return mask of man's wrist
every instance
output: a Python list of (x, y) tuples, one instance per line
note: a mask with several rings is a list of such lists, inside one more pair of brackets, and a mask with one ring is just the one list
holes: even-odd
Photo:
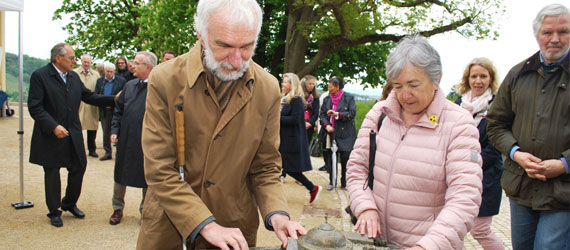
[(514, 161), (515, 161), (514, 156), (515, 152), (519, 150), (521, 148), (517, 145), (513, 145), (511, 149), (509, 154), (509, 158)]
[(565, 169), (565, 173), (568, 174), (570, 174), (570, 168), (567, 161), (565, 157), (561, 157), (560, 159), (564, 165)]

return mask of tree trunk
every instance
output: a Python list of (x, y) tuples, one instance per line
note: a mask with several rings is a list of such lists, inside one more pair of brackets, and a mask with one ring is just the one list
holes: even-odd
[[(315, 14), (313, 11), (313, 7), (309, 6), (301, 6), (296, 8), (290, 6), (289, 8), (290, 12), (288, 16), (288, 23), (286, 39), (284, 63), (283, 73), (291, 72), (296, 73), (300, 71), (305, 65), (305, 56), (307, 51), (308, 39), (302, 33), (303, 28), (297, 28), (297, 25), (310, 22)], [(301, 74), (299, 77), (303, 77)]]

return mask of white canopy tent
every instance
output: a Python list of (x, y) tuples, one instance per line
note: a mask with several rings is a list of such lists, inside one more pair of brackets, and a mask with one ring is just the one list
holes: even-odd
[[(17, 209), (24, 208), (33, 207), (33, 203), (28, 201), (24, 201), (23, 164), (23, 136), (24, 132), (23, 123), (23, 18), (24, 4), (24, 0), (0, 0), (0, 11), (17, 11), (19, 14), (19, 26), (18, 31), (19, 35), (18, 50), (18, 55), (19, 73), (18, 77), (19, 81), (19, 121), (20, 123), (18, 132), (20, 141), (20, 186), (20, 202), (15, 202), (11, 205)], [(4, 30), (4, 27), (1, 28)]]

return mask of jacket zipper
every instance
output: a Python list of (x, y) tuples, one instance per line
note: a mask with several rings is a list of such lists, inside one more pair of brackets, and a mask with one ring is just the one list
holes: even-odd
[(389, 211), (388, 207), (391, 190), (391, 185), (394, 167), (393, 168), (394, 164), (395, 157), (394, 157), (399, 151), (403, 141), (407, 133), (409, 128), (404, 128), (404, 132), (391, 158), (389, 168), (390, 166), (390, 172), (388, 181), (387, 186), (387, 190), (385, 202), (385, 211), (384, 215), (385, 219), (384, 218), (386, 230), (385, 240), (389, 242), (390, 241), (389, 230), (389, 216), (388, 218)]

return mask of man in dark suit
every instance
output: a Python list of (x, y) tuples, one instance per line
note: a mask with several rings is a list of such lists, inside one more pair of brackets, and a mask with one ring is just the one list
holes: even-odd
[[(86, 215), (77, 208), (76, 204), (81, 193), (82, 181), (86, 166), (86, 158), (81, 124), (78, 111), (81, 101), (94, 105), (109, 105), (113, 103), (113, 96), (106, 96), (94, 95), (81, 81), (78, 75), (73, 70), (76, 63), (75, 53), (69, 44), (61, 43), (54, 46), (51, 51), (51, 63), (33, 72), (30, 79), (30, 84), (28, 102), (29, 113), (35, 121), (31, 142), (30, 157), (30, 162), (43, 166), (45, 175), (45, 187), (46, 203), (49, 210), (48, 216), (52, 225), (58, 227), (62, 226), (60, 206), (63, 211), (68, 211), (78, 218), (82, 218)], [(66, 167), (68, 171), (68, 180), (65, 197), (61, 200), (61, 192), (60, 167)]]
[[(104, 69), (105, 75), (97, 80), (95, 90), (95, 94), (112, 95), (116, 95), (122, 90), (124, 85), (126, 81), (123, 77), (115, 74), (116, 67), (113, 63), (106, 62), (104, 65)], [(112, 120), (114, 109), (114, 103), (111, 105), (103, 107), (99, 107), (99, 118), (101, 122), (103, 133), (103, 145), (105, 152), (104, 156), (100, 158), (101, 161), (108, 160), (112, 159), (112, 149), (110, 139), (111, 134)]]

